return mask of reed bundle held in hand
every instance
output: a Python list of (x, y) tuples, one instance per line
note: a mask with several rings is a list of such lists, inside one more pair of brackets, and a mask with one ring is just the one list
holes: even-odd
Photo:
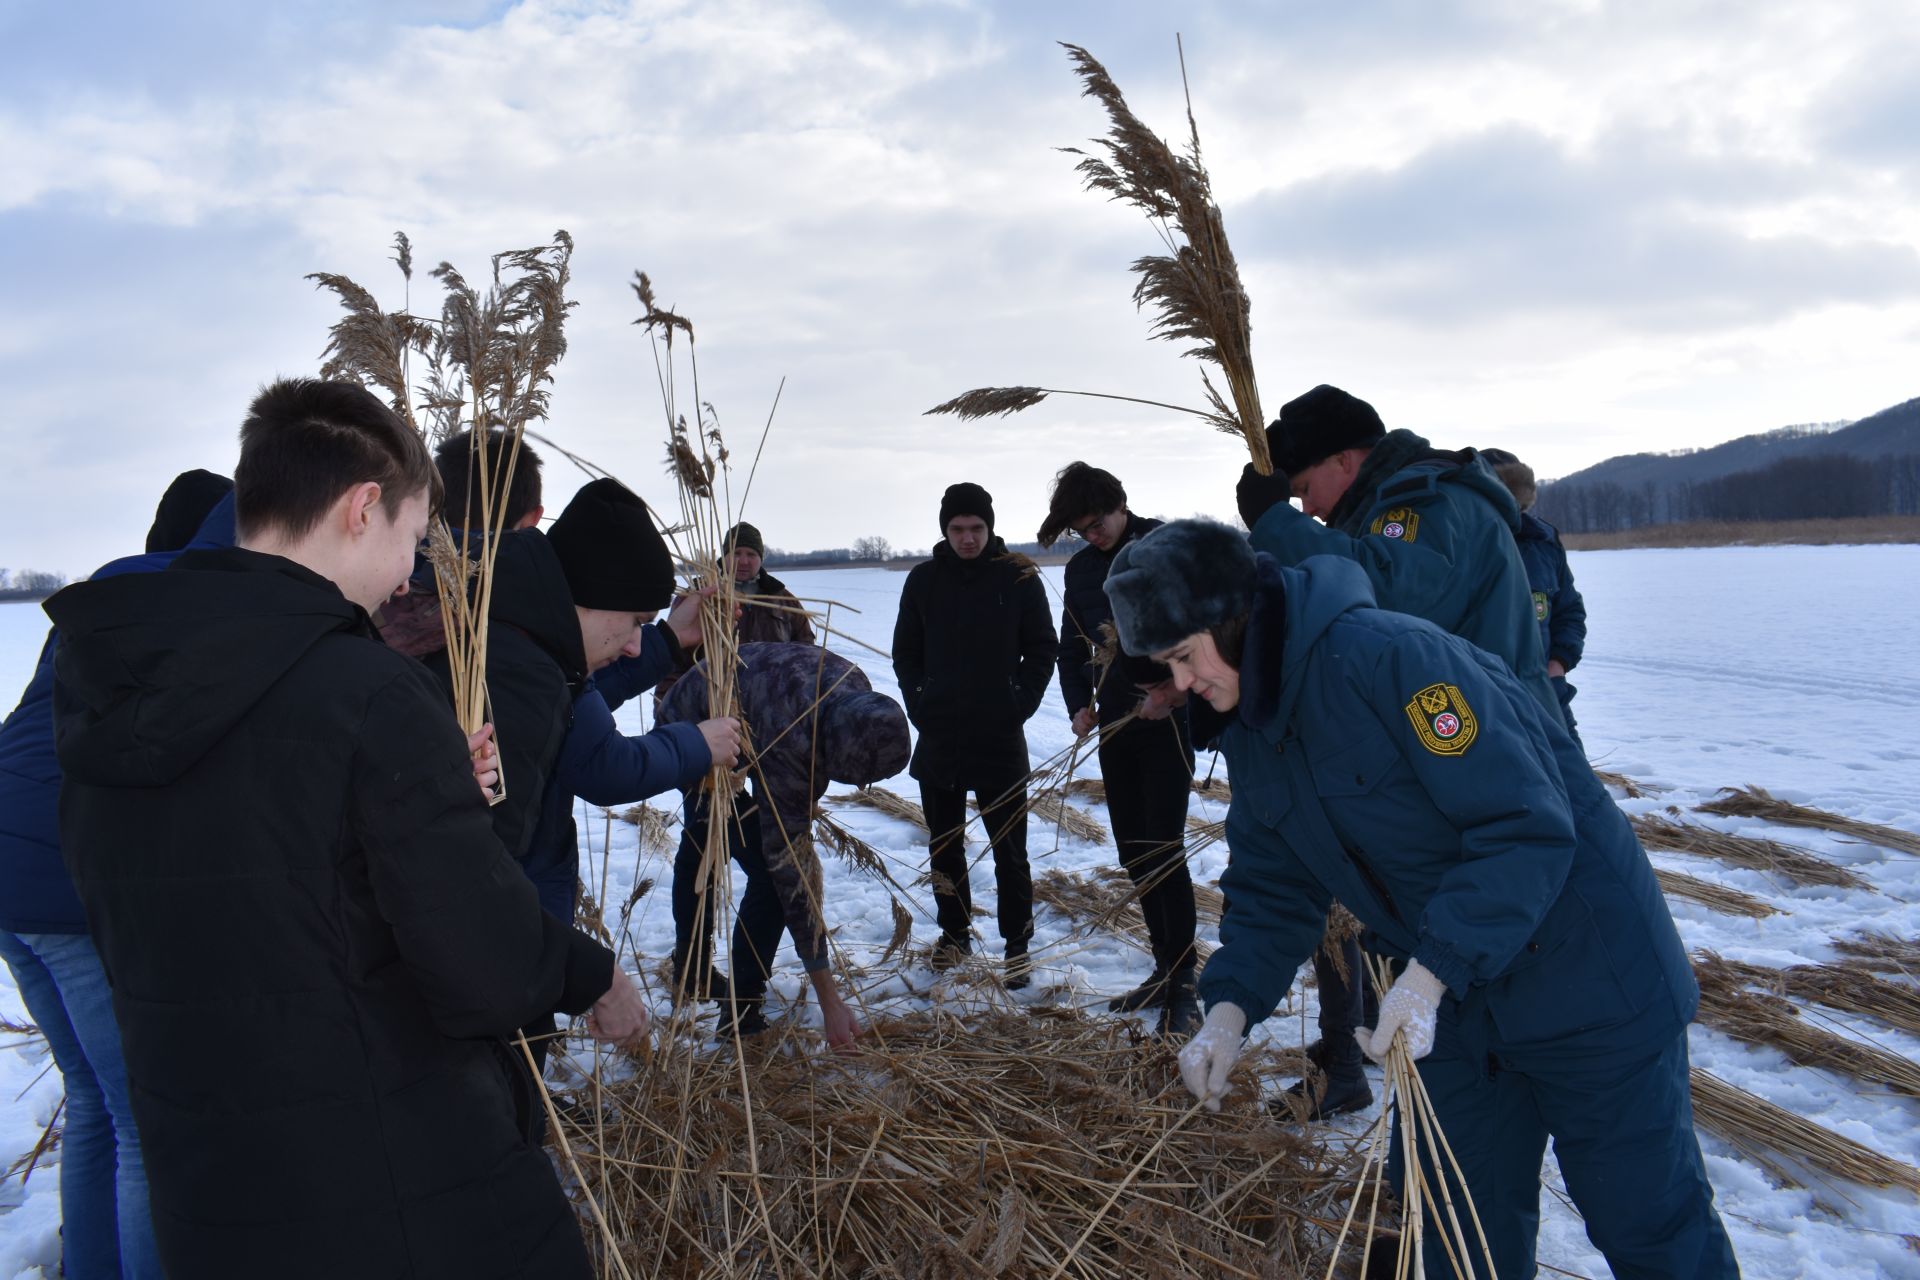
[(1155, 307), (1154, 337), (1195, 343), (1183, 353), (1217, 367), (1227, 386), (1225, 397), (1202, 368), (1207, 409), (1198, 409), (1109, 393), (1025, 386), (973, 389), (928, 411), (969, 419), (1011, 413), (1029, 407), (1054, 394), (1086, 395), (1135, 402), (1191, 414), (1245, 440), (1256, 469), (1264, 475), (1272, 471), (1250, 346), (1250, 306), (1213, 192), (1189, 98), (1187, 146), (1180, 152), (1152, 131), (1134, 114), (1104, 66), (1082, 47), (1064, 44), (1087, 96), (1097, 99), (1108, 113), (1111, 128), (1097, 144), (1105, 157), (1068, 147), (1061, 150), (1083, 157), (1077, 166), (1088, 188), (1142, 208), (1162, 240), (1165, 252), (1135, 259), (1135, 305)]
[[(321, 377), (353, 380), (386, 393), (395, 410), (433, 446), (470, 429), (472, 483), (467, 494), (450, 494), (429, 542), (453, 683), (455, 712), (464, 730), (472, 734), (489, 718), (485, 680), (488, 627), (495, 553), (506, 528), (506, 503), (526, 425), (547, 416), (554, 368), (566, 353), (565, 320), (574, 303), (565, 298), (573, 241), (561, 230), (548, 245), (494, 254), (487, 287), (478, 289), (447, 261), (430, 273), (445, 288), (438, 319), (382, 311), (372, 293), (344, 276), (319, 272), (308, 277), (338, 295), (346, 314), (331, 327)], [(413, 263), (409, 240), (399, 233), (394, 260), (410, 290)]]

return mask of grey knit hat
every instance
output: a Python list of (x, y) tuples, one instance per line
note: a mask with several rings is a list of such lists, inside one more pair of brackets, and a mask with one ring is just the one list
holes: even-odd
[(1190, 519), (1166, 524), (1122, 548), (1114, 558), (1105, 585), (1122, 648), (1128, 655), (1145, 656), (1171, 648), (1190, 636), (1251, 612), (1255, 585), (1255, 555), (1245, 535), (1214, 521)]

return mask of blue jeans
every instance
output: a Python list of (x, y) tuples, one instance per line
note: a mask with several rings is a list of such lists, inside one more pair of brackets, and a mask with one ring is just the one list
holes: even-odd
[(162, 1275), (152, 1227), (144, 1168), (132, 1115), (124, 1059), (104, 969), (88, 934), (14, 934), (0, 929), (0, 955), (12, 971), (27, 1009), (47, 1039), (64, 1081), (66, 1102), (59, 1157), (64, 1271), (71, 1280), (148, 1280)]

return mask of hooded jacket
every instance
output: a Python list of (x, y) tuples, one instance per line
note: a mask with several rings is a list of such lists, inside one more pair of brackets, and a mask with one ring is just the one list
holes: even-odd
[(1515, 540), (1520, 528), (1520, 510), (1510, 493), (1476, 451), (1439, 452), (1412, 431), (1394, 430), (1371, 450), (1343, 499), (1324, 525), (1287, 502), (1277, 503), (1262, 516), (1249, 535), (1253, 546), (1289, 566), (1314, 555), (1337, 555), (1357, 562), (1371, 583), (1377, 607), (1423, 618), (1504, 660), (1551, 716), (1559, 719), (1559, 700), (1549, 684), (1526, 574)]
[(993, 536), (979, 558), (964, 560), (944, 541), (935, 546), (932, 558), (915, 566), (904, 583), (892, 645), (894, 665), (908, 717), (920, 734), (909, 770), (916, 779), (945, 788), (1003, 784), (1009, 775), (1024, 775), (1030, 766), (1023, 725), (1041, 705), (1059, 650), (1043, 586), (1030, 561), (1009, 555), (1002, 539)]
[[(813, 812), (831, 780), (865, 787), (901, 771), (908, 759), (907, 720), (897, 703), (873, 691), (864, 673), (854, 664), (811, 643), (751, 643), (740, 647), (736, 686), (749, 741), (759, 748), (749, 769), (754, 804), (759, 807), (763, 859), (781, 903), (788, 931), (805, 968), (811, 972), (827, 965), (826, 928), (819, 911), (819, 870), (813, 842)], [(702, 662), (675, 684), (658, 708), (657, 719), (662, 726), (678, 728), (710, 717), (706, 663)]]
[(63, 637), (56, 653), (56, 740), (66, 783), (61, 799), (61, 841), (113, 991), (161, 1250), (168, 1273), (185, 1277), (588, 1276), (579, 1228), (546, 1157), (517, 1130), (499, 1038), (544, 1012), (584, 1010), (611, 985), (612, 954), (540, 910), (532, 889), (493, 833), (458, 727), (428, 673), (380, 644), (368, 616), (328, 581), (287, 559), (238, 549), (184, 553), (168, 571), (74, 585), (46, 605)]
[(1671, 1039), (1691, 1019), (1698, 993), (1676, 929), (1633, 832), (1556, 718), (1549, 718), (1500, 661), (1428, 622), (1375, 608), (1365, 573), (1349, 560), (1316, 556), (1291, 569), (1262, 554), (1240, 673), (1240, 703), (1221, 740), (1235, 783), (1226, 827), (1232, 856), (1220, 885), (1229, 905), (1199, 987), (1208, 1004), (1231, 1001), (1257, 1019), (1280, 1004), (1297, 969), (1319, 943), (1330, 902), (1340, 900), (1373, 932), (1370, 946), (1388, 956), (1416, 958), (1445, 984), (1440, 1034), (1462, 1037), (1469, 1050), (1533, 1065), (1635, 1061)]
[[(15, 933), (85, 933), (86, 917), (59, 849), (58, 811), (61, 774), (55, 750), (53, 711), (54, 660), (58, 629), (49, 632), (30, 682), (15, 710), (0, 727), (0, 928)], [(231, 546), (235, 540), (233, 498), (230, 492), (212, 508), (184, 549), (197, 550)], [(181, 543), (173, 549), (117, 559), (95, 571), (92, 580), (162, 570), (181, 554)], [(168, 536), (159, 517), (152, 539)]]
[(1517, 541), (1529, 582), (1543, 650), (1549, 660), (1558, 660), (1566, 671), (1574, 670), (1583, 655), (1586, 632), (1586, 612), (1584, 601), (1574, 582), (1560, 535), (1552, 525), (1529, 512), (1523, 512)]
[[(1113, 639), (1111, 660), (1102, 669), (1100, 654), (1107, 645), (1113, 611), (1103, 587), (1118, 550), (1161, 526), (1162, 522), (1129, 512), (1123, 533), (1110, 550), (1087, 545), (1070, 559), (1065, 570), (1057, 665), (1063, 701), (1070, 715), (1090, 705), (1096, 706), (1100, 724), (1109, 725), (1128, 716), (1140, 701), (1140, 685), (1162, 682), (1171, 676), (1167, 668), (1147, 657), (1126, 654)], [(1182, 732), (1187, 714), (1183, 706), (1169, 717)]]

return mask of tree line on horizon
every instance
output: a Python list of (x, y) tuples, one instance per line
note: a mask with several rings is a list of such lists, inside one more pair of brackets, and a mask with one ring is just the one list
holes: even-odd
[(1920, 452), (1865, 458), (1842, 454), (1788, 459), (1705, 481), (1648, 482), (1631, 486), (1603, 480), (1551, 482), (1541, 487), (1534, 513), (1566, 534), (1607, 533), (1659, 525), (1701, 522), (1766, 522), (1809, 519), (1920, 515)]

